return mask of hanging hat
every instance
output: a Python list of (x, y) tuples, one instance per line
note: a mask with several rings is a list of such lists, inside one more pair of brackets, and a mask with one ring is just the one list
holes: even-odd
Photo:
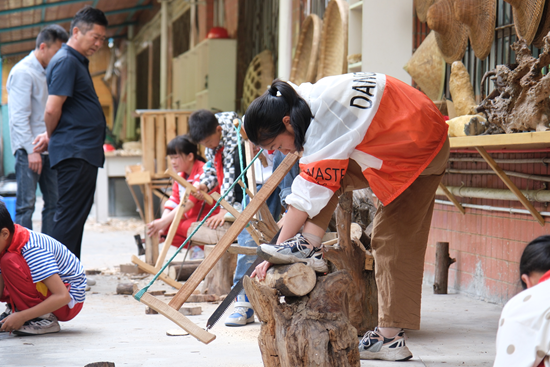
[(427, 18), (427, 22), (430, 29), (434, 30), (437, 43), (446, 62), (450, 63), (463, 58), (466, 49), (468, 38), (468, 33), (466, 26), (457, 20), (454, 14), (454, 0), (438, 0), (428, 9)]
[(462, 23), (467, 27), (471, 44), (475, 54), (479, 59), (483, 60), (489, 55), (494, 38), (496, 18), (496, 6), (497, 0), (462, 0), (454, 2), (454, 11), (458, 21)]
[(550, 1), (546, 0), (545, 3), (540, 22), (537, 32), (532, 42), (535, 47), (539, 48), (543, 48), (544, 44), (543, 39), (550, 31)]
[(404, 68), (411, 76), (414, 81), (427, 96), (434, 101), (440, 100), (443, 94), (446, 68), (446, 64), (436, 42), (435, 36), (435, 32), (432, 31), (421, 44), (407, 63)]
[(531, 44), (537, 32), (543, 11), (545, 0), (504, 0), (512, 5), (513, 9), (513, 16), (516, 32), (518, 36), (526, 40), (527, 44)]
[(427, 19), (427, 14), (429, 7), (437, 0), (414, 0), (416, 12), (418, 18), (422, 23), (426, 23)]

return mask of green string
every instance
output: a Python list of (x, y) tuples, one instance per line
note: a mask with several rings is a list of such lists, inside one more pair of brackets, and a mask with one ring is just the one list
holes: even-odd
[[(240, 168), (242, 172), (244, 166), (244, 162), (242, 152), (241, 138), (241, 134), (240, 132), (242, 128), (242, 121), (239, 117), (239, 123), (238, 127), (235, 127), (235, 128), (237, 132), (238, 148), (240, 162)], [(242, 187), (243, 196), (242, 207), (243, 211), (246, 207), (246, 189), (247, 185), (245, 180), (243, 180), (244, 187)]]
[(228, 190), (222, 195), (215, 205), (203, 219), (199, 224), (194, 230), (180, 246), (172, 257), (166, 263), (146, 286), (135, 294), (134, 298), (139, 301), (144, 294), (149, 288), (159, 277), (163, 273), (166, 268), (186, 245), (198, 230), (205, 222), (210, 216), (216, 208), (218, 208), (221, 202), (234, 187), (237, 183), (247, 171), (254, 163), (255, 161), (263, 151), (263, 149), (261, 149), (252, 160), (248, 166), (241, 173), (235, 180)]

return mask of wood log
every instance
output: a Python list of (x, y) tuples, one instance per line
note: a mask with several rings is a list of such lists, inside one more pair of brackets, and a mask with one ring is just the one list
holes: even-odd
[(134, 293), (135, 289), (135, 284), (133, 283), (118, 283), (116, 289), (116, 294), (123, 295), (131, 295)]
[(90, 363), (85, 366), (86, 367), (115, 367), (115, 363), (111, 362), (93, 362), (95, 363)]
[[(201, 294), (224, 295), (229, 293), (233, 284), (233, 278), (236, 266), (237, 255), (226, 252), (215, 265), (205, 278), (201, 288)], [(208, 245), (204, 247), (205, 255), (207, 259), (209, 255), (213, 250), (215, 246)]]
[(311, 292), (317, 282), (315, 271), (310, 267), (302, 263), (295, 263), (295, 264), (272, 266), (267, 272), (265, 280), (263, 283), (268, 287), (276, 289), (284, 296), (303, 296)]
[(306, 366), (328, 367), (337, 366), (360, 366), (357, 336), (357, 331), (350, 323), (347, 312), (348, 308), (348, 300), (351, 294), (352, 277), (345, 270), (319, 277), (315, 287), (309, 295), (297, 298), (287, 298), (285, 303), (279, 302), (278, 291), (245, 276), (244, 281), (244, 287), (258, 317), (262, 322), (259, 338), (259, 343), (264, 366), (268, 367), (281, 366), (291, 366), (295, 367)]
[(203, 260), (190, 260), (183, 263), (181, 262), (172, 262), (172, 266), (171, 264), (168, 271), (168, 276), (173, 279), (177, 281), (183, 281), (187, 280), (200, 264)]
[[(191, 240), (193, 243), (206, 244), (210, 245), (218, 243), (225, 234), (231, 225), (231, 223), (224, 223), (223, 226), (218, 227), (215, 229), (210, 228), (205, 224), (199, 228), (193, 236)], [(196, 228), (200, 222), (193, 222), (190, 227), (187, 234), (189, 236)]]
[(449, 242), (437, 242), (436, 245), (435, 273), (435, 277), (433, 286), (434, 294), (448, 294), (448, 270), (451, 264), (457, 261), (455, 258), (450, 258), (449, 253)]
[(347, 270), (354, 281), (349, 284), (350, 289), (348, 302), (349, 312), (349, 319), (352, 325), (357, 329), (358, 335), (362, 335), (369, 330), (373, 330), (378, 323), (378, 295), (374, 272), (365, 270), (366, 260), (368, 255), (365, 248), (358, 245), (362, 242), (351, 240), (351, 235), (352, 197), (352, 193), (345, 193), (340, 196), (339, 204), (336, 211), (336, 218), (339, 242), (338, 245), (326, 249), (325, 257), (332, 265), (335, 270)]

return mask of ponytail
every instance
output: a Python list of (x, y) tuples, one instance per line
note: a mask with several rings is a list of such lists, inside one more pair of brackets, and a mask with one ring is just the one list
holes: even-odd
[(310, 108), (304, 99), (286, 82), (276, 79), (264, 94), (252, 102), (246, 111), (244, 127), (247, 135), (252, 142), (257, 145), (262, 145), (270, 142), (287, 130), (282, 120), (286, 116), (290, 116), (290, 124), (294, 131), (295, 140), (294, 143), (297, 151), (301, 151), (305, 142), (305, 135), (313, 117)]

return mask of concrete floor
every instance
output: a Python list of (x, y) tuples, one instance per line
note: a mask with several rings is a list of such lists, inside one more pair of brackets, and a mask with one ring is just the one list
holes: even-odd
[[(116, 284), (121, 281), (135, 281), (141, 286), (147, 284), (149, 278), (137, 279), (117, 272), (115, 266), (129, 262), (130, 256), (136, 252), (132, 231), (100, 230), (94, 229), (85, 231), (82, 258), (85, 269), (103, 269), (103, 275), (90, 276), (98, 282), (87, 295), (87, 299), (83, 310), (74, 320), (61, 324), (61, 333), (31, 337), (19, 337), (0, 332), (0, 365), (5, 367), (12, 366), (57, 366), (84, 366), (89, 363), (103, 361), (113, 362), (118, 366), (191, 366), (258, 367), (263, 365), (257, 341), (260, 325), (256, 323), (239, 328), (228, 328), (223, 325), (223, 319), (211, 330), (218, 338), (206, 346), (190, 336), (167, 336), (166, 331), (178, 327), (162, 315), (145, 315), (145, 306), (129, 296), (115, 295)], [(491, 366), (493, 361), (497, 324), (502, 306), (471, 299), (458, 294), (434, 295), (432, 289), (426, 285), (423, 292), (422, 331), (408, 331), (409, 339), (407, 343), (415, 357), (409, 362), (363, 361), (360, 366), (410, 366)], [(202, 327), (217, 305), (201, 303), (202, 315), (188, 317)], [(161, 282), (157, 282), (151, 289), (173, 289)], [(0, 303), (0, 312), (5, 307)]]

